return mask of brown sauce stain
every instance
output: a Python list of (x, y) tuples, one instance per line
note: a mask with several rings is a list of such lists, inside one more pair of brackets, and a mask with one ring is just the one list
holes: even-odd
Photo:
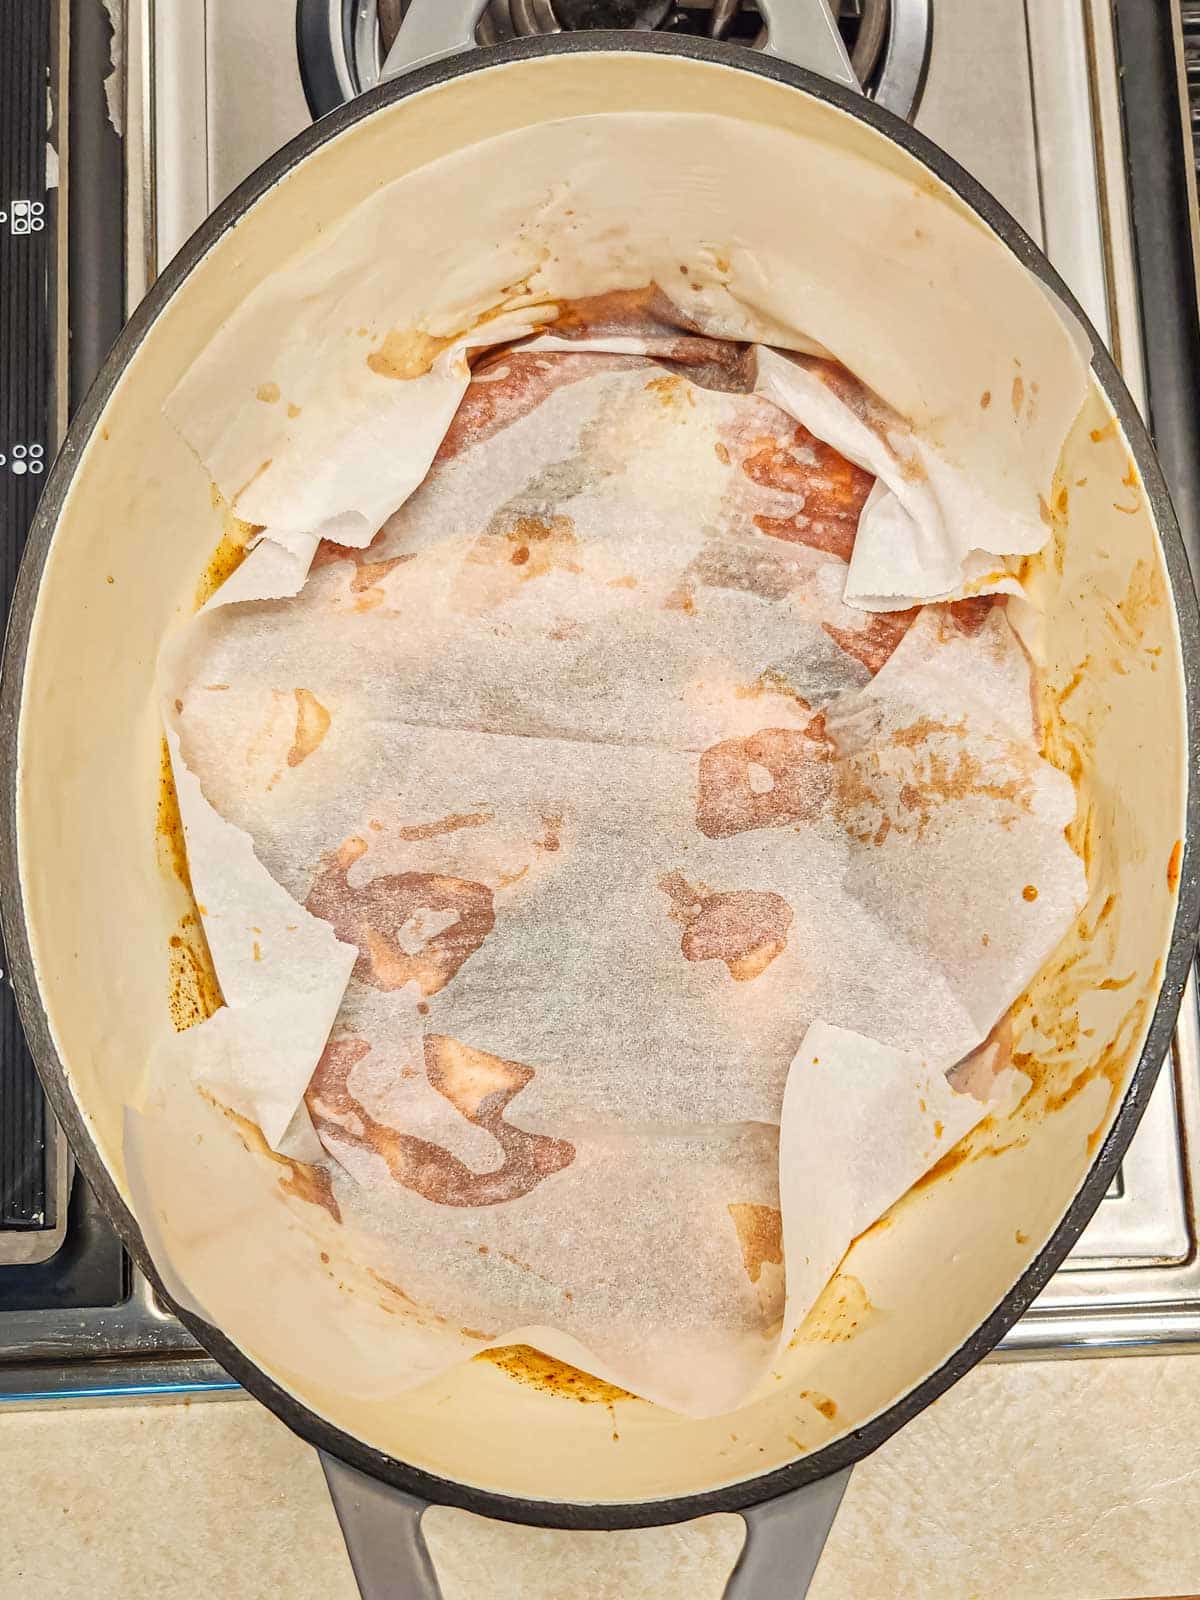
[(742, 472), (755, 486), (798, 496), (797, 509), (789, 515), (775, 516), (761, 513), (753, 515), (753, 524), (766, 536), (815, 548), (848, 562), (853, 551), (860, 515), (875, 479), (801, 425), (797, 424), (788, 439), (766, 436), (752, 442), (740, 464)]
[[(1031, 1084), (1017, 1109), (1002, 1122), (989, 1115), (913, 1187), (922, 1190), (970, 1161), (1001, 1155), (1028, 1142), (1028, 1127), (1067, 1107), (1095, 1081), (1109, 1085), (1105, 1108), (1087, 1141), (1088, 1154), (1093, 1154), (1103, 1136), (1112, 1109), (1126, 1086), (1130, 1065), (1139, 1050), (1145, 1024), (1159, 984), (1159, 967), (1157, 963), (1142, 993), (1130, 1003), (1118, 1021), (1107, 1029), (1109, 1039), (1092, 1056), (1094, 1030), (1080, 1028), (1078, 997), (1089, 989), (1116, 989), (1125, 985), (1100, 975), (1108, 958), (1105, 931), (1111, 928), (1112, 900), (1110, 895), (1090, 923), (1085, 911), (1056, 960), (1043, 969), (1010, 1011), (1014, 1041), (1010, 1062)], [(1032, 1030), (1049, 1041), (1035, 1048), (1025, 1043)]]
[(696, 615), (696, 606), (694, 592), (689, 584), (680, 583), (664, 599), (662, 605), (663, 609), (669, 611), (676, 611), (688, 616)]
[(676, 410), (685, 405), (695, 408), (694, 388), (683, 377), (673, 374), (669, 374), (650, 380), (645, 386), (645, 391), (656, 396), (665, 409)]
[(723, 961), (735, 982), (753, 981), (785, 950), (794, 914), (785, 900), (774, 892), (743, 890), (720, 893), (688, 883), (681, 872), (674, 871), (659, 878), (659, 887), (671, 900), (670, 918), (684, 928), (681, 944), (682, 955), (690, 962)]
[(611, 1406), (620, 1401), (637, 1399), (630, 1392), (555, 1359), (529, 1346), (514, 1345), (481, 1352), (472, 1359), (491, 1364), (514, 1380), (547, 1394), (585, 1404), (600, 1404)]
[[(207, 1019), (225, 1004), (193, 894), (185, 836), (166, 738), (160, 744), (155, 830), (156, 854), (161, 868), (179, 881), (192, 901), (192, 909), (184, 915), (168, 941), (168, 1012), (175, 1031), (183, 1031)], [(205, 604), (245, 558), (247, 541), (261, 529), (224, 512), (224, 530), (198, 584), (195, 596), (196, 610)], [(218, 489), (212, 485), (210, 495), (214, 510), (225, 509)]]
[(456, 610), (477, 614), (491, 610), (513, 598), (524, 584), (541, 579), (554, 572), (581, 573), (580, 548), (573, 521), (568, 515), (542, 516), (505, 510), (498, 513), (470, 549), (461, 569), (455, 594)]
[[(551, 1279), (514, 1254), (497, 1248), (495, 1254), (500, 1259), (524, 1272), (529, 1273), (552, 1287), (557, 1287)], [(569, 1302), (574, 1298), (572, 1292), (561, 1290), (563, 1298)], [(486, 1255), (490, 1252), (487, 1246), (480, 1246), (477, 1251), (482, 1255)]]
[[(509, 285), (505, 292), (505, 301), (493, 307), (470, 323), (448, 335), (438, 337), (419, 327), (388, 331), (379, 347), (367, 353), (366, 361), (368, 368), (377, 375), (392, 380), (407, 381), (421, 377), (428, 373), (440, 355), (470, 332), (503, 316), (511, 309), (511, 299), (527, 289), (527, 280)], [(539, 307), (527, 307), (532, 325), (536, 320), (533, 314), (536, 308), (543, 325), (551, 321), (558, 311), (557, 305), (550, 304)], [(364, 327), (358, 330), (358, 336), (366, 337), (369, 330)], [(471, 354), (464, 351), (464, 360), (471, 361)]]
[[(849, 835), (860, 843), (880, 843), (894, 831), (922, 839), (941, 808), (976, 796), (1016, 811), (1028, 811), (1033, 804), (1032, 781), (1027, 773), (1001, 780), (988, 777), (986, 765), (970, 750), (956, 745), (949, 754), (937, 747), (941, 736), (959, 734), (962, 728), (921, 718), (907, 728), (898, 730), (874, 748), (837, 763), (834, 790), (838, 817)], [(892, 753), (901, 750), (910, 752), (910, 759), (898, 764)]]
[(824, 1417), (829, 1421), (835, 1420), (838, 1413), (838, 1406), (832, 1399), (816, 1391), (803, 1390), (799, 1392), (800, 1398), (808, 1402)]
[(573, 1163), (576, 1149), (570, 1143), (520, 1129), (505, 1119), (508, 1106), (535, 1076), (532, 1068), (481, 1052), (446, 1036), (429, 1035), (425, 1040), (425, 1070), (428, 1081), (466, 1120), (490, 1133), (504, 1157), (500, 1167), (479, 1174), (441, 1146), (397, 1129), (375, 1118), (349, 1088), (353, 1068), (371, 1052), (368, 1042), (348, 1035), (328, 1043), (304, 1098), (317, 1132), (326, 1144), (345, 1143), (381, 1156), (395, 1182), (434, 1204), (452, 1207), (476, 1207), (504, 1204), (528, 1194), (544, 1180)]
[(362, 612), (373, 610), (382, 604), (387, 597), (382, 585), (384, 579), (397, 568), (416, 559), (416, 552), (406, 552), (390, 557), (378, 557), (376, 547), (386, 538), (382, 530), (366, 548), (344, 546), (330, 540), (321, 540), (314, 557), (309, 571), (315, 571), (339, 561), (350, 561), (355, 568), (350, 581), (350, 593), (355, 596), (355, 611)]
[(404, 826), (394, 830), (395, 837), (406, 842), (420, 842), (461, 830), (483, 826), (492, 820), (492, 813), (483, 811), (466, 814), (450, 814), (429, 823)]
[(351, 592), (357, 596), (355, 611), (362, 612), (372, 610), (383, 604), (387, 596), (381, 582), (396, 568), (416, 558), (414, 553), (409, 553), (375, 562), (360, 562), (350, 584)]
[(279, 1179), (279, 1187), (282, 1192), (305, 1203), (319, 1206), (327, 1212), (336, 1224), (342, 1220), (339, 1206), (333, 1192), (331, 1173), (325, 1167), (305, 1164), (275, 1155), (275, 1159), (284, 1161), (289, 1169), (288, 1175)]
[(434, 457), (434, 471), (532, 412), (553, 393), (600, 372), (644, 367), (644, 358), (587, 353), (558, 352), (552, 361), (539, 354), (508, 349), (487, 351), (473, 366), (473, 379)]
[(753, 699), (773, 695), (792, 701), (797, 710), (811, 714), (811, 708), (809, 704), (783, 672), (776, 668), (766, 668), (752, 684), (734, 685), (734, 696), (739, 699)]
[(167, 740), (161, 740), (158, 797), (156, 807), (156, 850), (160, 867), (169, 875), (173, 875), (191, 895), (192, 888), (183, 826)]
[(1140, 645), (1144, 643), (1145, 634), (1156, 613), (1166, 605), (1166, 592), (1161, 568), (1156, 562), (1141, 558), (1134, 564), (1125, 593), (1116, 608), (1127, 632), (1129, 643)]
[(548, 812), (541, 815), (541, 830), (534, 840), (535, 848), (550, 853), (556, 853), (560, 848), (564, 818), (561, 812)]
[(871, 614), (865, 626), (856, 629), (844, 628), (825, 622), (821, 623), (823, 630), (842, 651), (865, 666), (873, 678), (890, 658), (919, 614), (919, 607), (899, 612)]
[(981, 409), (986, 410), (989, 408), (992, 400), (992, 395), (990, 390), (986, 390), (981, 394), (979, 403)]
[[(379, 876), (358, 887), (349, 884), (348, 871), (367, 849), (365, 842), (355, 837), (326, 859), (304, 905), (312, 914), (331, 924), (338, 938), (360, 950), (352, 976), (388, 993), (415, 981), (425, 998), (437, 993), (449, 983), (490, 934), (495, 922), (492, 890), (484, 884), (433, 873), (412, 872)], [(422, 911), (455, 913), (455, 920), (411, 952), (400, 943), (399, 934), (414, 915)]]
[(1067, 700), (1085, 681), (1092, 668), (1092, 658), (1088, 655), (1076, 669), (1061, 690), (1056, 691), (1057, 704), (1060, 710)]
[(1183, 839), (1177, 839), (1172, 848), (1167, 864), (1166, 879), (1169, 892), (1175, 893), (1179, 885), (1183, 850)]
[(196, 911), (189, 911), (181, 919), (168, 942), (168, 1008), (174, 1030), (181, 1032), (204, 1021), (225, 1004), (199, 916)]
[(1011, 396), (1011, 405), (1014, 418), (1018, 418), (1024, 406), (1025, 388), (1023, 378), (1018, 374), (1012, 379)]
[(914, 722), (896, 730), (891, 735), (890, 742), (894, 748), (913, 749), (925, 743), (933, 737), (943, 733), (958, 736), (964, 735), (966, 731), (965, 717), (953, 723), (947, 723), (925, 716), (919, 716)]
[(287, 765), (293, 768), (298, 766), (319, 748), (327, 733), (331, 723), (331, 715), (325, 706), (307, 689), (297, 687), (294, 691), (297, 707), (295, 732), (292, 744), (287, 755)]
[[(885, 1213), (854, 1238), (852, 1246), (880, 1232), (884, 1232), (891, 1228), (893, 1221), (892, 1213)], [(925, 1109), (923, 1102), (921, 1110)]]
[(1143, 995), (1133, 1003), (1124, 1015), (1114, 1037), (1104, 1046), (1097, 1058), (1080, 1068), (1065, 1085), (1050, 1089), (1045, 1063), (1025, 1052), (1014, 1052), (1014, 1064), (1033, 1078), (1035, 1087), (1043, 1091), (1045, 1112), (1052, 1113), (1072, 1102), (1091, 1082), (1105, 1080), (1109, 1088), (1109, 1104), (1097, 1128), (1089, 1137), (1089, 1152), (1094, 1151), (1112, 1104), (1122, 1091), (1131, 1053), (1140, 1039), (1150, 1002), (1150, 995)]
[(843, 1343), (853, 1339), (876, 1311), (861, 1280), (851, 1274), (839, 1270), (824, 1288), (805, 1320), (790, 1342), (789, 1350), (806, 1343)]
[(686, 318), (656, 283), (652, 282), (636, 288), (608, 290), (562, 302), (552, 325), (554, 333), (564, 338), (581, 338), (606, 335), (667, 334), (673, 336), (683, 329), (695, 329), (695, 325)]
[(446, 336), (434, 336), (420, 329), (388, 331), (379, 348), (368, 353), (366, 363), (370, 370), (378, 376), (389, 379), (405, 381), (421, 377), (429, 372), (440, 354), (454, 344), (461, 334), (457, 333)]
[(271, 466), (273, 458), (264, 459), (251, 475), (237, 490), (233, 496), (231, 504), (236, 507), (238, 501), (245, 492), (250, 489)]
[(565, 339), (615, 335), (640, 339), (646, 355), (627, 359), (632, 366), (644, 366), (647, 357), (678, 377), (686, 378), (691, 385), (720, 392), (749, 394), (754, 388), (757, 372), (757, 358), (753, 346), (707, 337), (696, 323), (677, 307), (655, 282), (639, 288), (606, 292), (569, 301), (559, 307), (553, 331)]
[(262, 530), (260, 526), (243, 521), (227, 512), (223, 533), (199, 580), (194, 599), (195, 609), (199, 610), (217, 591), (246, 558), (248, 541)]
[(746, 1273), (752, 1283), (758, 1284), (764, 1264), (783, 1266), (782, 1218), (780, 1211), (774, 1207), (748, 1203), (729, 1203), (727, 1209), (735, 1227)]
[[(1093, 686), (1107, 670), (1122, 669), (1088, 657), (1061, 684), (1041, 678), (1035, 684), (1034, 699), (1043, 757), (1070, 778), (1077, 797), (1076, 814), (1065, 830), (1066, 841), (1083, 862), (1092, 897), (1056, 952), (1010, 1009), (1011, 1063), (1031, 1084), (1020, 1105), (1003, 1121), (988, 1116), (914, 1186), (919, 1191), (974, 1160), (1001, 1155), (1028, 1142), (1030, 1127), (1068, 1106), (1095, 1081), (1109, 1086), (1105, 1109), (1088, 1138), (1089, 1153), (1095, 1150), (1125, 1086), (1159, 987), (1160, 963), (1147, 975), (1113, 970), (1117, 957), (1118, 905), (1116, 895), (1104, 892), (1100, 872), (1108, 829), (1089, 779), (1093, 758), (1086, 709), (1077, 714), (1074, 698), (1086, 685), (1090, 703), (1098, 698)], [(1124, 600), (1109, 609), (1123, 655), (1142, 644), (1151, 617), (1165, 599), (1160, 571), (1147, 561), (1135, 565)], [(1124, 1010), (1101, 1028), (1081, 1025), (1080, 1006), (1083, 995), (1121, 991), (1139, 983)], [(1041, 571), (1063, 575), (1061, 526), (1056, 520), (1055, 547), (1024, 563), (1021, 576), (1027, 582)], [(1112, 423), (1091, 434), (1096, 443), (1116, 433)]]
[(271, 404), (277, 403), (282, 395), (278, 384), (274, 382), (268, 382), (259, 385), (256, 390), (256, 398), (261, 402)]
[(402, 1287), (373, 1268), (367, 1268), (368, 1274), (394, 1297), (409, 1306), (416, 1308), (417, 1303)]
[(925, 1189), (952, 1173), (969, 1160), (974, 1153), (968, 1138), (958, 1143), (923, 1174), (913, 1185), (909, 1193), (915, 1193)]
[[(1002, 593), (970, 596), (938, 607), (938, 613), (942, 623), (943, 632), (946, 625), (959, 634), (968, 637), (976, 637), (988, 623), (996, 609), (1005, 607), (1008, 597)], [(982, 582), (997, 581), (1007, 574), (997, 572), (989, 575)]]
[[(833, 745), (825, 729), (824, 717), (816, 715), (805, 729), (766, 728), (746, 738), (723, 741), (701, 753), (698, 772), (697, 827), (707, 838), (723, 838), (754, 829), (783, 826), (811, 820), (819, 814), (833, 788)], [(756, 788), (751, 767), (761, 769), (769, 778), (770, 788)]]
[[(244, 1146), (251, 1153), (262, 1156), (288, 1170), (279, 1180), (280, 1191), (307, 1204), (315, 1205), (326, 1211), (335, 1223), (340, 1224), (343, 1219), (333, 1191), (330, 1171), (322, 1166), (306, 1164), (281, 1155), (271, 1149), (258, 1125), (206, 1095), (231, 1122), (237, 1130)], [(321, 1260), (328, 1264), (328, 1254), (323, 1252)]]

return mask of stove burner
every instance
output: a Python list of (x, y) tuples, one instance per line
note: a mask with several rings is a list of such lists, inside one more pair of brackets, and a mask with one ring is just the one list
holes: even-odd
[[(752, 43), (761, 43), (762, 25), (754, 0), (691, 0), (691, 4), (667, 0), (652, 3), (623, 0), (492, 0), (476, 33), (481, 46), (508, 39), (592, 27), (619, 27), (706, 35)], [(877, 65), (886, 40), (891, 0), (851, 0), (841, 6), (841, 21), (858, 81), (868, 84)], [(384, 56), (396, 34), (385, 27), (381, 10), (381, 34)], [(394, 11), (398, 0), (390, 0)]]
[[(483, 47), (514, 39), (599, 27), (613, 27), (720, 38), (751, 46), (764, 43), (763, 23), (754, 0), (490, 0), (475, 33)], [(409, 0), (297, 0), (297, 37), (302, 78), (312, 114), (319, 117), (374, 84), (403, 20)], [(931, 33), (930, 0), (832, 0), (856, 76), (870, 96), (899, 115), (911, 116), (919, 97)]]
[(562, 26), (569, 30), (592, 28), (616, 28), (652, 31), (661, 28), (674, 8), (672, 0), (555, 0), (554, 9)]

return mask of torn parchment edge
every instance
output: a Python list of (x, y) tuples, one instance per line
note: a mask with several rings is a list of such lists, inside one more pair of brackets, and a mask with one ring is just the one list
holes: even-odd
[(126, 72), (125, 67), (125, 0), (100, 0), (108, 17), (112, 31), (109, 48), (110, 60), (110, 71), (104, 80), (103, 85), (109, 121), (118, 136), (124, 137)]

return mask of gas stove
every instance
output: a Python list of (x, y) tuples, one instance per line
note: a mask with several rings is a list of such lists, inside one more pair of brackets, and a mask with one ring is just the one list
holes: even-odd
[[(0, 56), (22, 93), (0, 91), (0, 272), (9, 274), (0, 302), (26, 300), (31, 327), (0, 345), (0, 481), (1, 575), (8, 586), (42, 468), (122, 321), (188, 235), (238, 182), (307, 123), (378, 80), (408, 0), (59, 0), (9, 0), (0, 20)], [(1045, 247), (1109, 345), (1155, 434), (1190, 548), (1200, 571), (1200, 455), (1191, 419), (1200, 366), (1194, 259), (1195, 205), (1185, 66), (1200, 97), (1200, 0), (1175, 10), (1154, 0), (941, 0), (933, 18), (930, 0), (840, 0), (838, 23), (850, 62), (866, 92), (928, 133), (989, 188)], [(159, 1303), (108, 1227), (40, 1097), (7, 988), (0, 993), (0, 1401), (240, 1393)], [(997, 1353), (1005, 1358), (1200, 1347), (1200, 1014), (1192, 981), (1170, 1055), (1118, 1180), (1067, 1262)], [(478, 44), (606, 22), (761, 43), (762, 21), (750, 0), (490, 0), (477, 27)], [(50, 83), (50, 121), (41, 123), (43, 73)]]
[[(756, 6), (745, 0), (558, 0), (489, 0), (475, 31), (480, 46), (569, 30), (590, 23), (677, 34), (697, 34), (754, 46), (764, 42), (765, 30)], [(297, 0), (297, 50), (306, 99), (317, 116), (377, 82), (402, 21), (408, 0)], [(932, 33), (931, 0), (837, 0), (838, 23), (856, 79), (871, 96), (901, 116), (909, 115), (919, 96)]]

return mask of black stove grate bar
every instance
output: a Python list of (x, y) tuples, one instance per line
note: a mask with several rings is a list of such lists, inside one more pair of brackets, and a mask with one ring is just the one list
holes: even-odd
[[(56, 194), (45, 189), (51, 10), (44, 0), (5, 0), (0, 7), (0, 433), (0, 603), (6, 616), (25, 539), (39, 495), (50, 450), (51, 314), (48, 292), (51, 243), (55, 236)], [(11, 988), (5, 983), (0, 986), (0, 1229), (25, 1231), (53, 1228), (53, 1192), (48, 1173), (49, 1113), (23, 1037)]]
[(1179, 101), (1178, 68), (1168, 6), (1161, 0), (1113, 0), (1121, 78), (1129, 188), (1142, 313), (1142, 328), (1147, 374), (1147, 421), (1172, 497), (1195, 580), (1200, 580), (1200, 349), (1196, 260), (1193, 247), (1188, 165), (1196, 162), (1200, 57), (1200, 2), (1186, 0), (1181, 10), (1194, 146), (1188, 150)]
[(1197, 163), (1200, 167), (1200, 0), (1182, 0), (1181, 15), (1184, 50), (1184, 58), (1193, 142), (1196, 150)]

